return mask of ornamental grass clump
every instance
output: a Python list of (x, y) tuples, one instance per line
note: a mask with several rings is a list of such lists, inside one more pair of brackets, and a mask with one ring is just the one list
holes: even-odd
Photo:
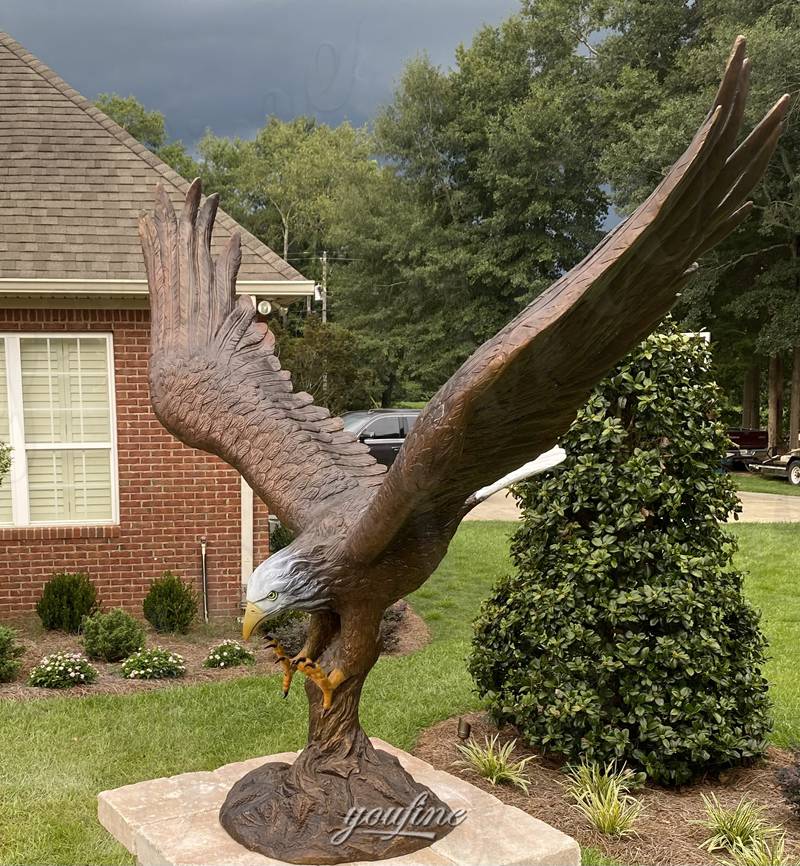
[(212, 648), (203, 664), (207, 668), (226, 668), (244, 665), (249, 665), (255, 663), (255, 655), (244, 647), (238, 641), (227, 639), (218, 645)]
[(21, 666), (21, 658), (24, 653), (23, 647), (18, 643), (16, 632), (11, 628), (0, 625), (0, 683), (13, 681), (18, 674)]
[(764, 808), (755, 803), (744, 798), (732, 809), (725, 808), (712, 793), (711, 797), (702, 796), (707, 818), (699, 823), (710, 833), (700, 847), (709, 852), (722, 851), (734, 852), (736, 848), (747, 849), (780, 833), (779, 828), (766, 825), (763, 818)]
[(121, 661), (142, 648), (145, 642), (145, 632), (140, 623), (133, 617), (121, 609), (113, 609), (105, 613), (97, 612), (85, 619), (82, 626), (84, 649), (90, 658), (113, 662)]
[(772, 840), (762, 839), (756, 839), (749, 845), (745, 845), (737, 840), (731, 850), (731, 859), (720, 858), (719, 863), (723, 866), (797, 866), (785, 855), (785, 833)]
[(178, 678), (184, 676), (186, 669), (184, 658), (176, 653), (164, 649), (160, 647), (156, 648), (135, 652), (122, 663), (121, 670), (122, 675), (128, 679), (149, 680), (167, 678)]
[(98, 672), (82, 654), (59, 651), (43, 658), (32, 670), (29, 676), (29, 685), (45, 688), (59, 689), (91, 684), (97, 679)]
[(458, 762), (458, 765), (470, 768), (493, 785), (504, 784), (515, 786), (527, 793), (530, 783), (526, 770), (527, 764), (533, 759), (530, 756), (516, 761), (512, 756), (517, 741), (512, 740), (504, 744), (499, 745), (499, 734), (490, 738), (486, 737), (483, 746), (472, 740), (457, 746), (460, 753), (464, 756), (465, 760)]
[(729, 441), (719, 416), (708, 345), (669, 326), (645, 339), (593, 392), (560, 442), (568, 454), (565, 462), (548, 474), (515, 486), (523, 517), (510, 544), (515, 573), (498, 581), (477, 620), (469, 669), (495, 720), (513, 724), (527, 743), (548, 753), (603, 763), (617, 758), (661, 784), (684, 784), (702, 773), (745, 763), (764, 752), (771, 725), (767, 681), (763, 674), (766, 645), (757, 614), (743, 596), (743, 576), (733, 562), (737, 542), (726, 530), (725, 519), (740, 508), (732, 480), (719, 470)]
[(633, 826), (643, 810), (642, 804), (630, 794), (631, 787), (640, 785), (643, 780), (641, 776), (624, 766), (618, 767), (614, 760), (603, 766), (593, 762), (582, 761), (579, 765), (568, 768), (568, 780), (565, 786), (565, 794), (574, 801), (575, 808), (582, 813), (597, 831), (606, 835), (619, 838), (636, 833)]

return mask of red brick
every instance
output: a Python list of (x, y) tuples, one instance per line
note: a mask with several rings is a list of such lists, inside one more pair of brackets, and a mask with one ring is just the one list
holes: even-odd
[[(150, 581), (168, 568), (200, 587), (200, 536), (208, 537), (209, 597), (211, 611), (218, 615), (237, 613), (240, 603), (240, 481), (237, 473), (217, 458), (184, 446), (163, 429), (150, 408), (147, 381), (147, 347), (149, 343), (149, 313), (141, 310), (0, 310), (0, 331), (110, 331), (114, 338), (120, 507), (120, 525), (112, 527), (72, 527), (0, 529), (0, 617), (32, 610), (45, 582), (57, 571), (86, 570), (96, 585), (102, 603), (120, 605), (138, 613)], [(256, 499), (254, 529), (256, 562), (268, 554), (268, 515), (265, 505)]]

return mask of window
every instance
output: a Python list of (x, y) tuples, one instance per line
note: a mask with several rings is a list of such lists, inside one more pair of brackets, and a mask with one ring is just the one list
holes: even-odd
[(402, 438), (402, 434), (400, 426), (400, 416), (389, 416), (387, 417), (380, 417), (371, 422), (364, 431), (364, 436), (375, 439), (395, 439)]
[(115, 431), (111, 339), (106, 335), (57, 336), (20, 334), (0, 336), (0, 439), (12, 445), (12, 477), (0, 486), (0, 525), (98, 524), (117, 520)]
[(404, 416), (405, 434), (406, 436), (410, 433), (414, 426), (417, 420), (418, 415), (410, 415)]

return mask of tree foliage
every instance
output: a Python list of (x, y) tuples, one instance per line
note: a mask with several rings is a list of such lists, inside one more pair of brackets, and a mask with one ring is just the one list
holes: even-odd
[(251, 140), (231, 139), (207, 133), (199, 144), (200, 170), (208, 187), (220, 192), (223, 206), (245, 226), (288, 259), (312, 264), (316, 271), (319, 267), (315, 260), (323, 251), (332, 222), (338, 219), (337, 202), (344, 189), (367, 182), (375, 168), (370, 158), (371, 140), (367, 132), (344, 123), (334, 129), (302, 115), (287, 123), (271, 116)]
[(431, 394), (470, 353), (595, 244), (607, 206), (597, 170), (596, 136), (586, 113), (590, 82), (583, 59), (567, 53), (534, 56), (539, 45), (526, 17), (517, 14), (500, 26), (481, 29), (469, 47), (459, 48), (453, 69), (444, 72), (422, 56), (407, 66), (393, 101), (376, 120), (376, 146), (385, 168), (372, 187), (370, 200), (345, 202), (341, 212), (351, 230), (346, 245), (354, 259), (344, 297), (345, 318), (362, 329), (379, 328), (387, 337), (402, 393), (412, 399)]
[(761, 673), (765, 647), (756, 615), (742, 595), (742, 576), (732, 564), (735, 543), (722, 524), (739, 507), (732, 482), (718, 470), (728, 442), (716, 412), (717, 391), (710, 372), (710, 354), (705, 344), (669, 329), (651, 336), (597, 387), (562, 441), (568, 460), (548, 478), (517, 487), (524, 518), (511, 543), (515, 573), (497, 583), (477, 622), (470, 667), (479, 688), (496, 717), (513, 722), (529, 742), (549, 752), (601, 761), (619, 758), (639, 767), (657, 781), (679, 784), (702, 772), (741, 762), (761, 753), (770, 727), (766, 681)]
[(96, 106), (146, 147), (157, 155), (186, 179), (193, 179), (197, 174), (197, 165), (179, 140), (169, 140), (166, 129), (165, 117), (161, 112), (146, 109), (132, 94), (126, 98), (114, 93), (104, 93), (99, 95), (95, 102)]
[(10, 469), (11, 465), (11, 448), (0, 441), (0, 484), (2, 484)]
[(314, 315), (305, 320), (301, 334), (294, 336), (277, 328), (282, 367), (291, 371), (295, 388), (310, 393), (320, 405), (326, 406), (335, 415), (356, 407), (372, 407), (380, 405), (382, 384), (381, 379), (383, 353), (378, 339), (365, 337), (335, 324), (324, 324)]
[[(647, 196), (681, 152), (711, 104), (726, 57), (737, 34), (745, 34), (753, 64), (750, 92), (744, 126), (749, 130), (786, 90), (796, 93), (800, 76), (800, 56), (795, 48), (800, 37), (800, 6), (793, 0), (717, 0), (701, 3), (679, 0), (652, 3), (645, 0), (550, 0), (525, 3), (534, 26), (566, 41), (571, 49), (592, 59), (594, 100), (588, 105), (601, 146), (600, 170), (618, 210), (627, 214)], [(687, 288), (676, 312), (689, 328), (710, 327), (722, 384), (734, 403), (739, 400), (742, 375), (758, 355), (782, 353), (800, 344), (800, 319), (796, 314), (800, 293), (800, 130), (796, 110), (790, 113), (778, 150), (754, 196), (755, 212), (731, 237), (704, 257), (698, 278)]]
[[(503, 326), (518, 310), (585, 255), (599, 239), (610, 199), (620, 213), (629, 212), (652, 190), (687, 143), (710, 104), (735, 34), (745, 32), (755, 64), (745, 126), (749, 128), (781, 93), (800, 82), (800, 6), (793, 0), (659, 0), (523, 0), (519, 11), (498, 26), (482, 28), (445, 71), (421, 56), (408, 63), (391, 102), (378, 115), (372, 132), (345, 124), (332, 129), (306, 116), (287, 121), (269, 117), (251, 140), (231, 139), (209, 133), (201, 140), (196, 164), (178, 142), (168, 142), (162, 117), (126, 97), (102, 97), (98, 104), (185, 175), (201, 174), (207, 189), (220, 192), (224, 209), (313, 280), (321, 280), (321, 251), (328, 251), (329, 319), (362, 340), (380, 337), (380, 352), (372, 351), (381, 375), (380, 402), (428, 398), (476, 346)], [(756, 195), (756, 214), (722, 246), (704, 259), (699, 277), (685, 292), (678, 313), (688, 327), (711, 327), (724, 384), (730, 392), (755, 354), (788, 350), (800, 340), (800, 318), (795, 315), (800, 284), (798, 208), (800, 129), (793, 111), (777, 155)], [(304, 327), (293, 311), (289, 330), (298, 338)]]

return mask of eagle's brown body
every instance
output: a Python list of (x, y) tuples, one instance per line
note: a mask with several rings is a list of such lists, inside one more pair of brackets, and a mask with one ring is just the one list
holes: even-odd
[[(746, 197), (762, 175), (774, 149), (789, 102), (785, 96), (741, 145), (736, 146), (747, 94), (749, 67), (742, 38), (738, 39), (712, 109), (690, 145), (646, 202), (603, 240), (593, 252), (475, 352), (426, 406), (388, 474), (358, 441), (308, 395), (295, 393), (274, 352), (274, 339), (246, 298), (236, 298), (235, 283), (240, 256), (237, 237), (214, 262), (209, 247), (217, 203), (212, 195), (202, 205), (199, 181), (192, 184), (179, 219), (162, 189), (157, 196), (155, 215), (142, 218), (141, 233), (150, 289), (152, 317), (151, 390), (154, 409), (166, 427), (186, 443), (218, 455), (235, 467), (284, 524), (298, 533), (291, 550), (308, 563), (310, 575), (329, 600), (325, 611), (314, 613), (306, 653), (313, 662), (306, 685), (310, 707), (309, 743), (292, 768), (275, 764), (249, 775), (234, 787), (220, 816), (226, 829), (247, 846), (288, 862), (329, 863), (394, 856), (428, 844), (417, 838), (353, 837), (345, 846), (331, 846), (330, 839), (350, 805), (405, 807), (421, 788), (389, 757), (374, 750), (358, 724), (358, 703), (364, 679), (378, 657), (378, 627), (385, 607), (419, 587), (439, 564), (474, 492), (554, 446), (597, 381), (660, 321), (691, 274), (694, 260), (734, 229), (750, 212)], [(333, 694), (330, 712), (322, 714), (320, 684)]]

